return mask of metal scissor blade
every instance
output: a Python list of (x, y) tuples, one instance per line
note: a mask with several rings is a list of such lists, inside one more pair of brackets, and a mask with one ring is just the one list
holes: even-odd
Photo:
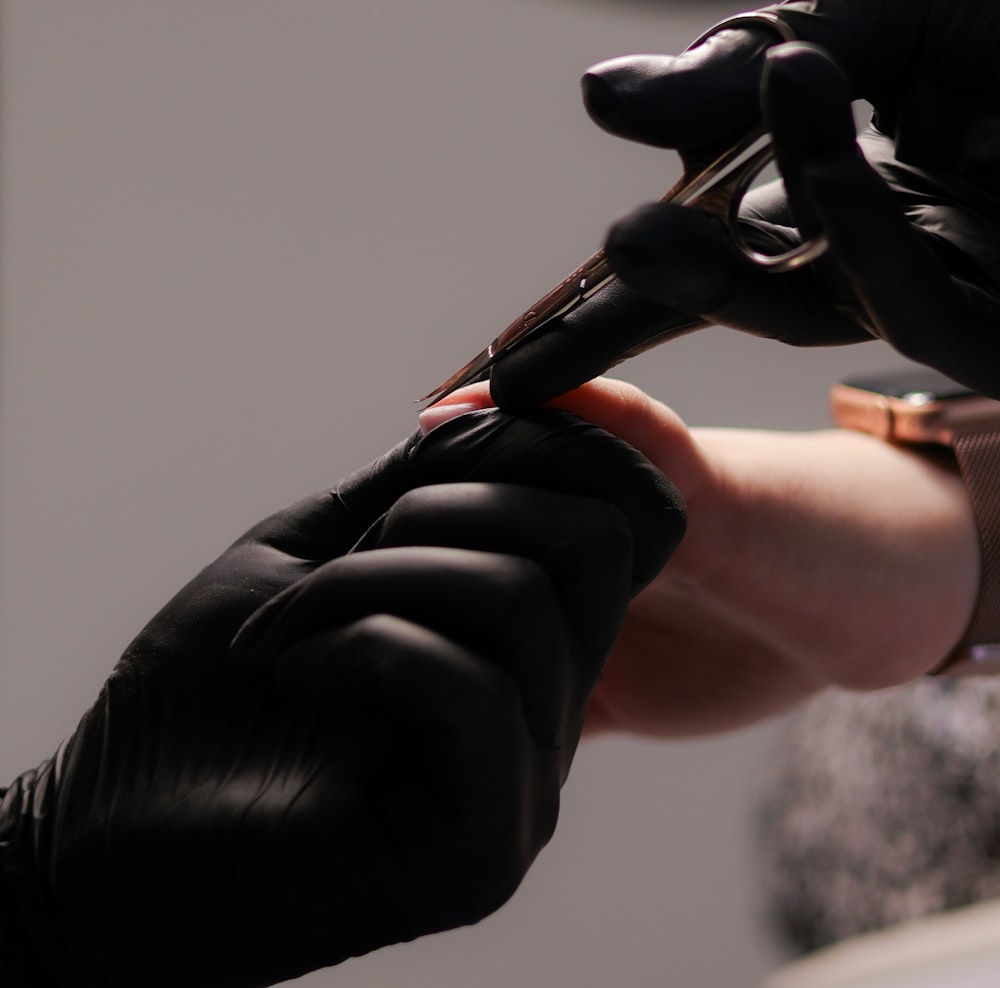
[[(514, 321), (482, 351), (460, 370), (419, 400), (433, 403), (441, 400), (459, 388), (480, 378), (506, 353), (591, 297), (615, 277), (603, 249), (594, 254)], [(760, 127), (747, 133), (741, 140), (714, 158), (695, 161), (681, 155), (684, 168), (682, 176), (660, 201), (684, 206), (704, 201), (706, 211), (722, 213), (728, 208), (734, 186), (739, 186), (744, 177), (754, 175), (771, 156), (769, 135)]]
[(423, 402), (436, 403), (460, 388), (479, 380), (483, 374), (490, 369), (496, 359), (497, 355), (494, 348), (496, 340), (463, 367), (432, 391), (417, 400)]
[(603, 249), (598, 251), (515, 320), (483, 350), (460, 370), (419, 400), (433, 403), (441, 400), (459, 388), (478, 379), (506, 353), (516, 346), (528, 340), (550, 323), (567, 314), (606, 285), (614, 276)]

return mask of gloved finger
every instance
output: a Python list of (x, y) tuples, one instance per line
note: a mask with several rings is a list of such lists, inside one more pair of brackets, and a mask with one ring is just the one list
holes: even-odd
[[(745, 258), (722, 221), (690, 208), (658, 203), (641, 208), (611, 228), (606, 245), (609, 260), (623, 282), (654, 301), (695, 312), (704, 320), (799, 345), (831, 345), (863, 340), (869, 335), (842, 308), (830, 304), (831, 292), (819, 282), (818, 270), (806, 268), (778, 276)], [(762, 215), (745, 217), (741, 229), (746, 242), (763, 253), (773, 254), (790, 249), (803, 241), (795, 226), (785, 226)]]
[(752, 25), (720, 30), (698, 46), (677, 55), (636, 55), (611, 59), (591, 67), (583, 77), (582, 84), (585, 105), (591, 117), (601, 127), (614, 135), (659, 147), (688, 149), (711, 147), (731, 142), (755, 123), (760, 114), (758, 95), (764, 51), (781, 40), (774, 30), (764, 26)]
[(677, 335), (706, 325), (701, 319), (644, 297), (616, 279), (566, 315), (546, 326), (543, 332), (531, 337), (497, 361), (490, 371), (490, 394), (497, 406), (504, 411), (521, 412), (574, 389), (598, 376), (629, 357), (657, 345), (666, 334)]
[[(359, 735), (358, 747), (366, 753), (353, 767), (358, 798), (371, 804), (360, 809), (383, 846), (395, 849), (392, 908), (397, 917), (373, 916), (375, 928), (403, 924), (398, 939), (473, 922), (496, 909), (513, 893), (536, 854), (551, 836), (557, 819), (559, 778), (554, 757), (532, 738), (524, 718), (523, 698), (508, 674), (467, 647), (418, 623), (378, 613), (295, 643), (281, 656), (277, 671), (286, 690), (312, 707), (328, 710), (331, 727), (339, 730), (346, 715)], [(345, 799), (339, 775), (335, 792), (310, 794), (313, 801), (329, 800), (335, 814)], [(366, 879), (376, 883), (380, 876), (372, 872)], [(407, 900), (416, 891), (422, 902)]]
[(996, 324), (1000, 309), (981, 291), (952, 277), (935, 239), (911, 222), (894, 193), (866, 159), (855, 140), (850, 115), (848, 86), (837, 66), (823, 51), (811, 45), (791, 44), (769, 52), (762, 94), (780, 165), (792, 195), (792, 208), (816, 216), (829, 238), (831, 255), (845, 274), (875, 333), (910, 359), (933, 366), (977, 390), (1000, 394), (1000, 372), (981, 356), (994, 350), (999, 336)]
[[(654, 204), (641, 210), (615, 227), (609, 253), (622, 275), (578, 307), (502, 357), (491, 369), (489, 381), (492, 400), (503, 410), (515, 412), (534, 407), (577, 388), (625, 360), (715, 321), (740, 326), (761, 334), (797, 340), (806, 326), (823, 335), (817, 342), (852, 342), (866, 337), (838, 308), (821, 306), (814, 284), (798, 296), (755, 272), (705, 216), (691, 209)], [(773, 253), (786, 247), (795, 230), (779, 227), (774, 233), (765, 225), (754, 246)], [(675, 304), (677, 295), (707, 314), (697, 315)], [(747, 311), (740, 293), (743, 289), (760, 300)], [(676, 228), (658, 223), (667, 217), (680, 219)], [(810, 320), (803, 323), (803, 310)]]
[(302, 576), (323, 562), (343, 554), (407, 491), (423, 486), (467, 480), (500, 481), (595, 497), (617, 506), (633, 526), (635, 590), (657, 575), (685, 530), (683, 501), (668, 480), (634, 449), (604, 431), (573, 416), (551, 410), (537, 410), (515, 417), (492, 410), (461, 417), (423, 437), (417, 432), (374, 463), (352, 475), (335, 488), (306, 499), (256, 526), (240, 542), (245, 545), (266, 547), (300, 559)]
[[(605, 245), (610, 264), (623, 281), (648, 298), (700, 316), (705, 320), (799, 345), (830, 345), (865, 340), (866, 328), (857, 326), (848, 308), (840, 304), (844, 295), (843, 278), (826, 262), (780, 277), (749, 260), (737, 245), (725, 221), (697, 210), (658, 202), (641, 208), (613, 225)], [(743, 242), (766, 255), (783, 253), (801, 245), (804, 238), (818, 235), (823, 227), (799, 189), (799, 174), (792, 169), (784, 180), (757, 190), (746, 198), (739, 218)], [(853, 119), (844, 78), (837, 75), (845, 94), (824, 92), (826, 100), (841, 99), (847, 114), (847, 131), (853, 140)], [(776, 54), (809, 46), (793, 43), (771, 47), (761, 56), (759, 68), (768, 65)], [(793, 196), (791, 210), (785, 195)]]
[[(667, 340), (712, 322), (798, 345), (837, 345), (865, 340), (871, 336), (851, 315), (856, 303), (839, 271), (822, 262), (778, 276), (748, 261), (721, 222), (696, 209), (657, 202), (640, 208), (611, 227), (605, 248), (618, 278), (589, 300), (499, 360), (490, 371), (490, 389), (493, 400), (503, 409), (519, 410), (564, 394), (621, 362)], [(777, 254), (801, 243), (802, 237), (787, 209), (783, 193), (774, 187), (749, 195), (741, 222), (744, 240), (762, 253)]]
[(600, 666), (613, 646), (630, 599), (633, 547), (631, 526), (618, 509), (599, 499), (561, 494), (510, 484), (467, 483), (424, 487), (405, 494), (357, 545), (356, 550), (412, 546), (438, 546), (505, 554), (531, 560), (542, 569), (589, 665)]
[[(559, 322), (504, 357), (492, 369), (490, 381), (491, 396), (502, 408), (520, 408), (567, 392), (627, 358), (658, 344), (664, 337), (664, 326), (685, 326), (691, 330), (712, 321), (788, 342), (821, 345), (860, 341), (868, 336), (840, 307), (829, 304), (830, 292), (817, 290), (814, 271), (800, 271), (778, 277), (748, 262), (720, 222), (695, 209), (659, 203), (643, 207), (611, 228), (605, 249), (619, 279)], [(746, 238), (765, 253), (777, 253), (801, 242), (795, 228), (760, 220)], [(680, 312), (697, 313), (681, 318)]]
[(960, 171), (970, 151), (974, 156), (984, 143), (974, 135), (983, 95), (995, 91), (997, 22), (993, 0), (972, 0), (958, 5), (930, 2), (911, 3), (903, 0), (887, 3), (847, 2), (840, 0), (793, 0), (766, 8), (774, 12), (799, 40), (820, 46), (832, 56), (847, 78), (852, 98), (868, 100), (876, 109), (879, 130), (893, 139), (899, 159), (922, 168), (951, 173)]
[[(641, 454), (622, 440), (575, 416), (550, 409), (534, 409), (514, 417), (491, 408), (455, 418), (416, 441), (407, 450), (405, 461), (396, 461), (392, 468), (402, 474), (388, 486), (392, 496), (379, 513), (384, 514), (407, 490), (454, 481), (500, 482), (595, 498), (616, 506), (631, 526), (634, 549), (632, 587), (634, 593), (655, 577), (682, 537), (685, 524), (683, 501), (669, 480)], [(358, 515), (383, 496), (373, 497), (370, 478), (363, 475), (338, 487), (338, 497), (351, 511), (357, 506)]]
[(587, 695), (601, 672), (597, 662), (588, 669), (575, 658), (576, 643), (543, 572), (535, 563), (512, 556), (436, 547), (415, 547), (362, 552), (327, 563), (261, 608), (242, 628), (232, 646), (235, 660), (260, 666), (274, 665), (300, 640), (348, 625), (374, 613), (389, 614), (427, 628), (483, 656), (512, 679), (521, 697), (530, 731), (538, 743), (557, 751), (567, 740), (566, 697), (578, 692), (571, 688), (575, 676), (588, 685), (578, 693)]

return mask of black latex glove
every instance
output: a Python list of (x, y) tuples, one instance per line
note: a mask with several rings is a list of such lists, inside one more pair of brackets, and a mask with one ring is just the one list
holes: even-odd
[[(658, 204), (642, 208), (613, 227), (606, 242), (610, 261), (624, 283), (598, 295), (550, 332), (500, 361), (491, 378), (492, 397), (504, 408), (522, 407), (551, 397), (601, 373), (619, 360), (654, 344), (663, 326), (689, 315), (796, 345), (836, 345), (879, 337), (910, 358), (935, 367), (973, 388), (1000, 398), (1000, 44), (1000, 5), (994, 0), (800, 0), (772, 7), (803, 41), (784, 44), (766, 26), (728, 29), (680, 56), (632, 56), (600, 64), (583, 77), (586, 103), (595, 121), (614, 134), (655, 146), (700, 151), (726, 147), (763, 114), (772, 132), (788, 192), (778, 184), (751, 193), (740, 215), (750, 243), (768, 253), (778, 253), (823, 229), (831, 242), (828, 255), (802, 270), (780, 275), (758, 269), (737, 252), (720, 222), (689, 208)], [(856, 142), (850, 101), (863, 97), (875, 106), (874, 125)]]
[(564, 413), (542, 411), (515, 419), (492, 410), (455, 419), (425, 438), (412, 438), (341, 484), (270, 518), (250, 531), (176, 596), (132, 643), (76, 732), (52, 760), (12, 783), (0, 808), (0, 984), (13, 986), (263, 986), (390, 944), (481, 919), (509, 897), (554, 828), (558, 801), (588, 700), (633, 594), (658, 572), (683, 531), (683, 508), (671, 485), (635, 449)]

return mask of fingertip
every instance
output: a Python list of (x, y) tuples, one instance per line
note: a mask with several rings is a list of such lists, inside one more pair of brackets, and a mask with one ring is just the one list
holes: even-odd
[[(580, 81), (585, 108), (592, 120), (609, 133), (629, 139), (659, 143), (656, 134), (662, 126), (662, 112), (656, 112), (651, 118), (648, 92), (652, 82), (669, 73), (673, 59), (669, 56), (643, 55), (631, 55), (603, 61), (589, 68)], [(662, 106), (655, 106), (656, 111), (662, 111)]]
[(804, 41), (790, 41), (770, 48), (765, 53), (765, 75), (799, 87), (807, 87), (815, 90), (836, 89), (842, 94), (850, 95), (847, 78), (830, 52), (819, 45)]
[(762, 111), (779, 149), (810, 157), (841, 150), (856, 143), (856, 129), (851, 106), (853, 97), (848, 80), (833, 57), (823, 48), (806, 42), (791, 42), (771, 48), (766, 54), (761, 86)]
[(585, 109), (593, 121), (605, 129), (613, 130), (613, 122), (621, 112), (621, 105), (616, 96), (614, 89), (602, 75), (601, 66), (594, 66), (581, 77), (581, 90)]
[(605, 247), (610, 265), (624, 282), (649, 299), (687, 312), (700, 313), (711, 311), (728, 297), (739, 274), (739, 259), (730, 239), (720, 228), (717, 222), (701, 211), (659, 202), (642, 206), (613, 225), (608, 234)]

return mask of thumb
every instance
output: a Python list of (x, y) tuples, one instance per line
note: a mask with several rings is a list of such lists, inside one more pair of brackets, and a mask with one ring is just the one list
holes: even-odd
[(722, 28), (680, 55), (635, 55), (607, 60), (589, 69), (582, 79), (584, 102), (590, 116), (599, 126), (617, 136), (659, 147), (689, 149), (713, 146), (727, 142), (744, 133), (759, 117), (759, 87), (766, 50), (780, 40), (767, 25), (742, 25), (732, 28)]

